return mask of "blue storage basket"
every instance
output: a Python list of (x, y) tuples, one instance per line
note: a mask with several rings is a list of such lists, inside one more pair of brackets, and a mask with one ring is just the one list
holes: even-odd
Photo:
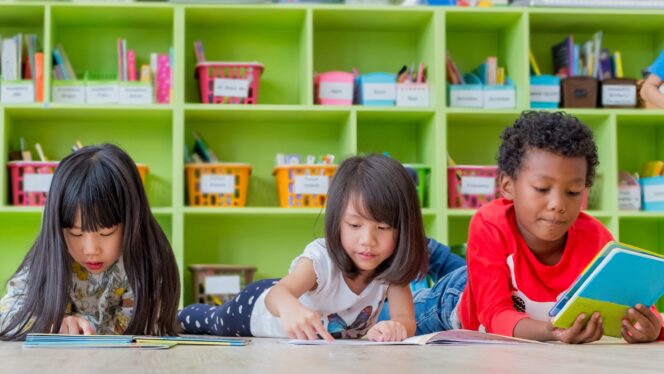
[[(373, 73), (363, 74), (356, 79), (356, 86), (358, 90), (358, 103), (362, 105), (377, 106), (395, 106), (396, 100), (396, 74), (375, 72), (377, 73)], [(379, 98), (372, 98), (374, 97), (365, 98), (365, 96), (373, 94), (367, 91), (367, 86), (372, 84), (386, 85), (379, 90), (386, 92), (380, 92), (379, 95), (375, 95), (375, 91), (373, 96), (379, 96)]]

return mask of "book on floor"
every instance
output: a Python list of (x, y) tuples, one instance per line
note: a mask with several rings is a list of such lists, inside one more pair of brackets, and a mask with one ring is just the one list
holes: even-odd
[(399, 342), (377, 342), (364, 339), (338, 339), (333, 342), (328, 342), (324, 340), (290, 340), (284, 342), (295, 345), (357, 345), (361, 346), (398, 345), (446, 345), (459, 344), (464, 345), (487, 344), (547, 344), (535, 341), (493, 334), (470, 330), (457, 329), (455, 330), (449, 330), (411, 337)]
[(167, 349), (175, 345), (242, 346), (249, 344), (250, 340), (241, 338), (231, 338), (201, 335), (166, 336), (162, 337), (158, 336), (107, 335), (76, 335), (54, 334), (28, 334), (23, 347), (38, 348), (123, 348), (146, 349)]
[(549, 313), (554, 326), (562, 328), (569, 328), (581, 313), (586, 313), (586, 322), (595, 311), (600, 313), (604, 321), (604, 334), (616, 337), (621, 337), (621, 324), (627, 310), (640, 303), (650, 308), (664, 293), (664, 256), (632, 246), (616, 242), (608, 242), (590, 263), (573, 284), (559, 299)]

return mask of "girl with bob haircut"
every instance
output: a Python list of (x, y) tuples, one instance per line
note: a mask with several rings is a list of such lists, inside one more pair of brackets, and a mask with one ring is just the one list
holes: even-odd
[[(427, 246), (418, 198), (411, 177), (399, 162), (381, 155), (354, 156), (341, 163), (329, 187), (325, 221), (325, 238), (313, 240), (291, 264), (289, 274), (280, 280), (261, 280), (246, 287), (235, 299), (217, 307), (201, 304), (191, 305), (178, 314), (178, 320), (186, 333), (207, 333), (225, 336), (285, 337), (312, 340), (316, 339), (359, 338), (365, 335), (373, 341), (400, 341), (414, 334), (416, 326), (412, 296), (408, 283), (427, 272)], [(376, 321), (386, 298), (390, 300), (389, 309), (391, 320)]]
[(7, 292), (0, 302), (0, 339), (5, 340), (20, 340), (30, 333), (165, 335), (176, 335), (176, 316), (180, 293), (179, 275), (174, 255), (166, 236), (152, 214), (139, 174), (132, 159), (117, 146), (105, 144), (98, 146), (88, 146), (67, 156), (55, 170), (44, 210), (41, 229), (32, 247), (7, 285)]

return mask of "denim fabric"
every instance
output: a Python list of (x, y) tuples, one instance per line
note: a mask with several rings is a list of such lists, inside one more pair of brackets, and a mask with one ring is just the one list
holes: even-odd
[(443, 330), (449, 330), (461, 327), (457, 314), (457, 307), (467, 282), (467, 268), (464, 266), (451, 272), (437, 282), (432, 288), (422, 289), (415, 292), (414, 297), (415, 314), (417, 325), (416, 335), (420, 335)]
[[(433, 239), (428, 239), (427, 248), (429, 256), (428, 277), (435, 283), (449, 273), (461, 267), (465, 267), (466, 263), (464, 259), (453, 253), (451, 253), (450, 248)], [(389, 320), (389, 305), (387, 301), (383, 307), (379, 316), (378, 321)], [(413, 281), (411, 284), (411, 289), (415, 295), (422, 287), (423, 281)]]

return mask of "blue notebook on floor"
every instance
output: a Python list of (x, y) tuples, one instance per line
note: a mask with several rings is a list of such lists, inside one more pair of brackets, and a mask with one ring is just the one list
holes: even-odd
[(637, 304), (652, 306), (664, 293), (664, 256), (635, 247), (616, 242), (609, 242), (597, 255), (566, 293), (562, 296), (549, 313), (553, 318), (553, 325), (562, 328), (569, 328), (581, 313), (586, 313), (586, 322), (594, 312), (599, 311), (604, 321), (604, 334), (616, 337), (621, 337), (621, 324), (627, 310)]
[(203, 345), (226, 346), (246, 346), (250, 341), (249, 339), (237, 338), (230, 338), (202, 335), (166, 336), (162, 337), (158, 336), (105, 335), (75, 335), (53, 334), (28, 334), (24, 343), (23, 347), (40, 348), (123, 348), (146, 349), (167, 349), (175, 345)]

